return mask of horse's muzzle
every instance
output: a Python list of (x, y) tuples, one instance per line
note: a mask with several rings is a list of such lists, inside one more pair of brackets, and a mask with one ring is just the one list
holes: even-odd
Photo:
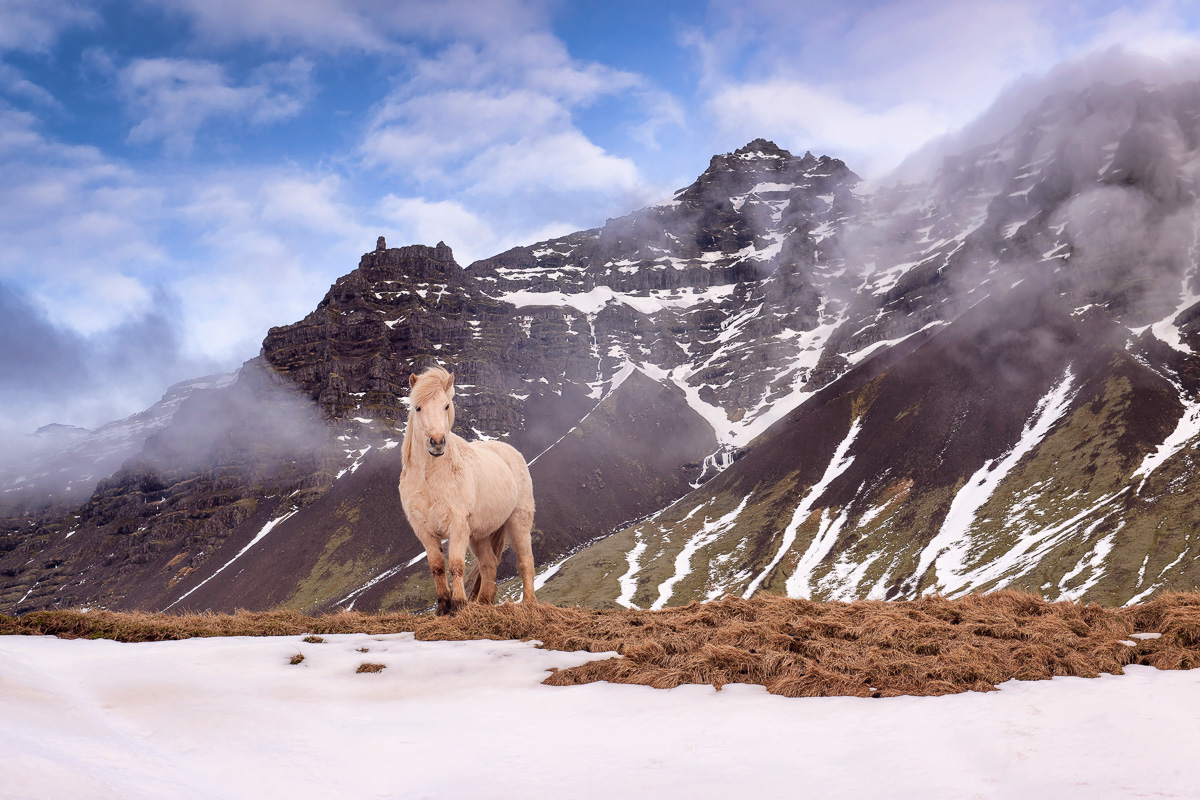
[(434, 436), (429, 438), (426, 445), (429, 454), (436, 457), (444, 454), (446, 449), (446, 437), (442, 436), (439, 440), (434, 439)]

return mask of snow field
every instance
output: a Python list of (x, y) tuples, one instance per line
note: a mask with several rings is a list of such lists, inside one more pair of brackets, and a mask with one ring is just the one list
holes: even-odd
[[(548, 668), (573, 666), (605, 654), (556, 652), (513, 641), (418, 642), (410, 635), (351, 635), (328, 636), (325, 644), (303, 644), (298, 637), (200, 639), (143, 644), (12, 636), (0, 638), (0, 745), (9, 761), (0, 798), (286, 798), (455, 797), (481, 790), (494, 797), (735, 797), (753, 794), (824, 797), (1118, 798), (1140, 796), (1197, 797), (1200, 775), (1192, 731), (1200, 713), (1200, 670), (1173, 673), (1131, 666), (1125, 676), (1004, 683), (999, 692), (924, 698), (783, 698), (751, 685), (685, 686), (667, 691), (613, 683), (554, 688), (540, 684)], [(363, 661), (386, 665), (379, 674), (354, 674)], [(288, 664), (298, 650), (306, 656), (302, 664)]]

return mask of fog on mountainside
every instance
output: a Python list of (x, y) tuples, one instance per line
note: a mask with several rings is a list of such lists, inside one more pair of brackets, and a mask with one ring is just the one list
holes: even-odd
[(1187, 57), (1176, 57), (1166, 60), (1131, 51), (1119, 44), (1108, 49), (1057, 65), (1044, 74), (1026, 76), (1017, 80), (999, 95), (981, 115), (958, 131), (932, 140), (907, 157), (891, 174), (881, 179), (881, 184), (929, 181), (946, 159), (995, 142), (1009, 133), (1048, 99), (1056, 95), (1071, 96), (1100, 85), (1119, 86), (1140, 82), (1151, 88), (1186, 83), (1200, 78), (1200, 61)]
[(215, 365), (185, 355), (178, 328), (179, 309), (175, 301), (159, 291), (149, 312), (114, 329), (86, 336), (53, 324), (30, 296), (11, 283), (0, 281), (0, 312), (5, 322), (0, 328), (0, 403), (7, 411), (0, 423), (0, 474), (20, 469), (26, 460), (52, 453), (65, 443), (61, 438), (33, 434), (47, 425), (61, 425), (94, 430), (114, 420), (118, 415), (136, 411), (138, 399), (160, 391), (172, 384), (216, 371)]

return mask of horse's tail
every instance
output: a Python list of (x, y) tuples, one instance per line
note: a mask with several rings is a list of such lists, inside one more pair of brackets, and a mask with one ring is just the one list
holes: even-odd
[[(470, 588), (468, 592), (469, 601), (474, 601), (478, 598), (482, 585), (482, 576), (477, 559), (467, 577), (466, 584)], [(505, 544), (504, 531), (502, 527), (485, 540), (481, 547), (490, 549), (495, 561), (498, 562)]]

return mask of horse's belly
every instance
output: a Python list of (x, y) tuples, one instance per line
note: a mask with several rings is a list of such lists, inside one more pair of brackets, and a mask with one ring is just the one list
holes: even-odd
[(518, 500), (518, 490), (517, 483), (508, 465), (496, 455), (489, 453), (481, 460), (487, 465), (487, 469), (477, 473), (475, 506), (471, 514), (470, 523), (472, 538), (490, 535), (500, 528), (507, 520), (515, 508)]
[(492, 534), (502, 526), (511, 515), (515, 507), (516, 499), (514, 490), (512, 498), (493, 498), (491, 502), (478, 504), (470, 519), (470, 524), (472, 539)]

